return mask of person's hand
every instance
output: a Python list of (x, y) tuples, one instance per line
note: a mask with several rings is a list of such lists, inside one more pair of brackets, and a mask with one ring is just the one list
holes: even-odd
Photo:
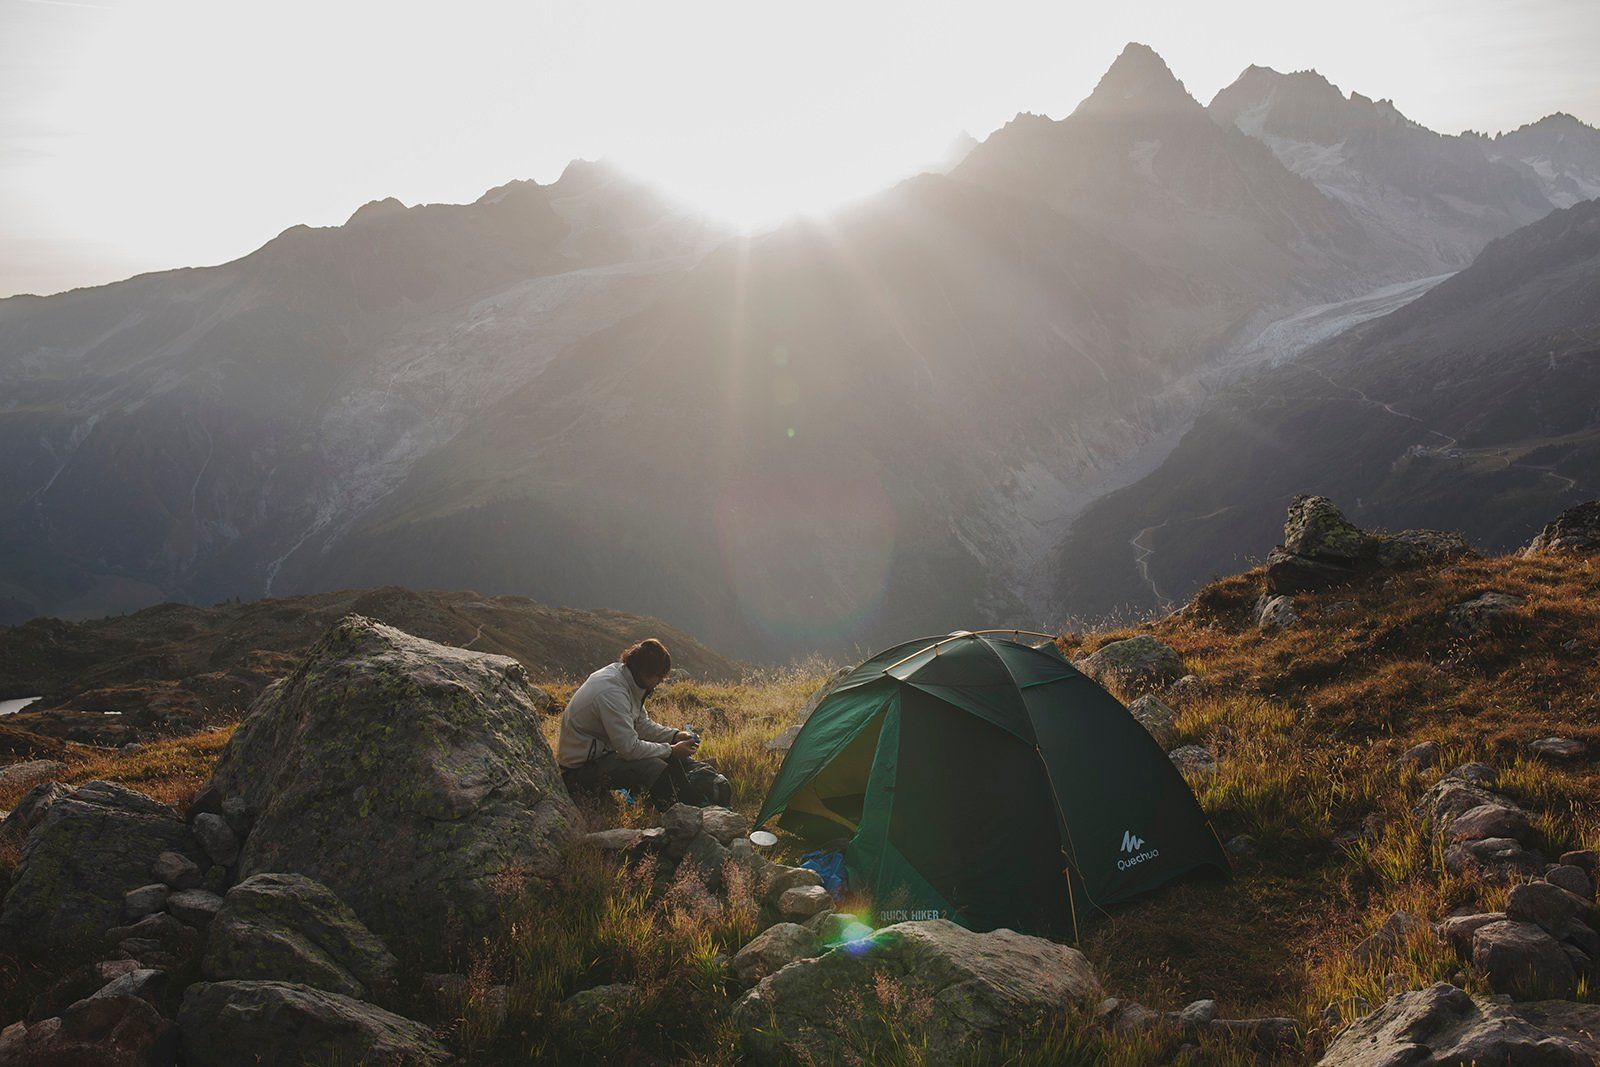
[(675, 731), (674, 743), (694, 739), (696, 735), (682, 729)]
[(698, 746), (698, 740), (691, 736), (686, 739), (677, 741), (670, 746), (673, 757), (684, 759), (690, 758)]

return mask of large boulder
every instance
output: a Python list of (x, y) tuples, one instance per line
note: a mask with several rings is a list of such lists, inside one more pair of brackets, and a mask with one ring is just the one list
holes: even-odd
[(328, 886), (391, 945), (406, 944), (424, 962), (440, 961), (496, 933), (504, 904), (496, 890), (510, 877), (549, 882), (559, 873), (564, 846), (574, 837), (578, 818), (541, 730), (538, 695), (516, 660), (440, 645), (358, 616), (347, 616), (314, 645), (294, 673), (262, 693), (225, 751), (203, 796), (218, 811), (234, 810), (251, 827), (237, 862), (242, 877), (265, 872), (297, 872)]
[(816, 958), (795, 961), (762, 979), (734, 1008), (733, 1019), (748, 1057), (759, 1062), (866, 1062), (898, 1038), (925, 1050), (929, 1062), (982, 1062), (994, 1059), (1002, 1050), (1063, 1022), (1070, 1009), (1098, 1006), (1103, 994), (1092, 967), (1078, 950), (1008, 930), (974, 933), (943, 919), (900, 923), (878, 931), (869, 939), (838, 948)]
[(172, 808), (114, 782), (89, 781), (51, 803), (28, 836), (0, 915), (0, 936), (39, 957), (78, 954), (123, 920), (125, 894), (148, 883), (155, 858), (165, 850), (196, 856), (198, 848), (188, 828)]
[(395, 987), (397, 963), (382, 941), (362, 924), (353, 911), (326, 887), (301, 875), (268, 873), (255, 875), (230, 889), (209, 929), (203, 967), (206, 977), (215, 980), (280, 980), (307, 985), (364, 1000), (387, 1001)]
[(1586, 1067), (1600, 1061), (1600, 1006), (1557, 1001), (1510, 1004), (1495, 1000), (1475, 1000), (1458, 987), (1441, 983), (1422, 990), (1401, 993), (1340, 1032), (1320, 1062), (1320, 1067), (1420, 1067), (1424, 1065), (1541, 1065), (1545, 1067)]
[(1600, 550), (1600, 501), (1590, 501), (1566, 510), (1544, 527), (1523, 552), (1528, 555), (1551, 551), (1590, 552)]
[(1138, 635), (1106, 644), (1093, 653), (1074, 662), (1076, 668), (1103, 686), (1125, 690), (1162, 687), (1184, 676), (1182, 660), (1174, 649), (1150, 635)]
[(450, 1063), (451, 1056), (425, 1025), (346, 996), (292, 983), (261, 981), (198, 982), (186, 991), (178, 1018), (182, 1049), (187, 1067), (228, 1067), (246, 1062), (260, 1067), (296, 1067), (310, 1063), (362, 1064), (368, 1067), (425, 1067)]

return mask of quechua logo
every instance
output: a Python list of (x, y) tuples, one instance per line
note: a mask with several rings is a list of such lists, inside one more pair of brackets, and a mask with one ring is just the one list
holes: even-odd
[(1125, 871), (1141, 863), (1159, 856), (1159, 848), (1146, 848), (1146, 842), (1131, 831), (1125, 830), (1119, 851), (1124, 855), (1117, 862), (1118, 871)]

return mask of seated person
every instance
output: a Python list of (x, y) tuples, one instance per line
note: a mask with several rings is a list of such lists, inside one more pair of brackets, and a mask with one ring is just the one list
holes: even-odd
[(654, 722), (645, 711), (643, 701), (671, 672), (671, 657), (663, 643), (651, 637), (626, 649), (619, 660), (592, 673), (573, 694), (562, 716), (556, 756), (570, 794), (597, 794), (620, 787), (637, 796), (647, 796), (658, 809), (670, 807), (683, 791), (699, 739), (690, 732)]

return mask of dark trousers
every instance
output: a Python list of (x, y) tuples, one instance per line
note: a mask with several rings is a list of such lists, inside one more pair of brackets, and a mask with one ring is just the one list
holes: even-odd
[(608, 752), (576, 768), (563, 769), (563, 779), (570, 793), (602, 794), (617, 788), (626, 789), (636, 797), (647, 796), (657, 808), (664, 810), (672, 805), (687, 782), (685, 761), (675, 757), (652, 757), (636, 760), (625, 760), (613, 752)]

